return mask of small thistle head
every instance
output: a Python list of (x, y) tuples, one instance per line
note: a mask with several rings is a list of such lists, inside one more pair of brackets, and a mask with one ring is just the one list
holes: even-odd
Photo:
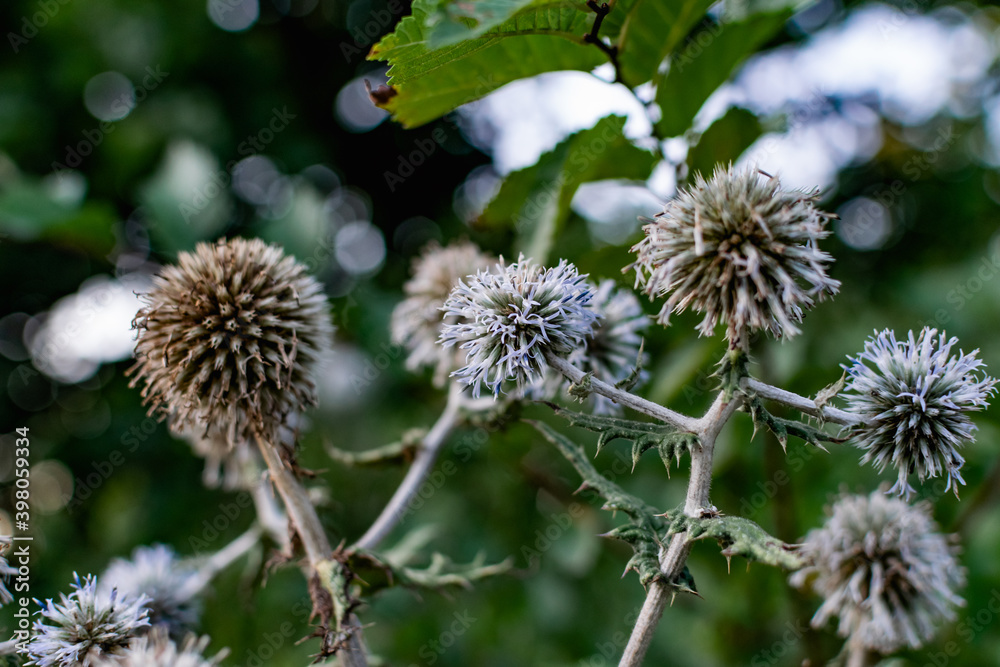
[(468, 241), (459, 241), (442, 248), (436, 243), (431, 243), (413, 263), (413, 275), (403, 288), (407, 296), (394, 310), (391, 321), (391, 333), (393, 342), (406, 348), (410, 352), (405, 365), (411, 370), (429, 366), (434, 372), (434, 384), (440, 387), (444, 385), (450, 373), (463, 365), (464, 355), (458, 349), (447, 349), (437, 343), (444, 324), (456, 324), (459, 320), (442, 312), (442, 306), (460, 280), (495, 265), (498, 260), (484, 253), (474, 244)]
[(705, 316), (697, 329), (703, 335), (710, 335), (719, 321), (727, 324), (729, 340), (737, 340), (744, 330), (763, 330), (777, 337), (796, 335), (804, 310), (839, 290), (839, 282), (826, 275), (833, 257), (817, 248), (817, 242), (830, 234), (825, 225), (833, 216), (816, 208), (818, 192), (784, 191), (775, 177), (764, 178), (755, 170), (735, 171), (731, 166), (727, 169), (719, 167), (709, 181), (698, 175), (694, 186), (679, 193), (655, 219), (645, 219), (645, 237), (632, 248), (638, 259), (629, 268), (636, 269), (636, 285), (652, 298), (670, 294), (657, 319), (666, 326), (672, 312), (682, 312), (689, 307)]
[(916, 337), (911, 330), (906, 341), (897, 341), (894, 331), (884, 330), (868, 340), (863, 351), (846, 367), (850, 380), (845, 391), (848, 409), (865, 419), (854, 435), (858, 446), (865, 450), (861, 463), (873, 462), (880, 472), (891, 464), (898, 469), (898, 482), (889, 490), (909, 498), (914, 491), (908, 482), (908, 475), (916, 473), (920, 481), (944, 475), (957, 495), (958, 485), (965, 483), (960, 473), (964, 459), (958, 451), (965, 441), (972, 441), (975, 427), (967, 413), (985, 408), (998, 380), (978, 373), (984, 365), (977, 357), (978, 352), (951, 354), (957, 339), (925, 327)]
[(7, 578), (18, 573), (18, 569), (10, 566), (4, 557), (0, 555), (0, 607), (13, 601), (13, 596), (7, 588)]
[(28, 644), (29, 665), (44, 667), (89, 667), (102, 657), (122, 655), (138, 632), (149, 625), (148, 610), (145, 606), (147, 599), (143, 594), (133, 598), (121, 596), (115, 589), (106, 594), (98, 592), (95, 577), (87, 576), (82, 583), (75, 574), (74, 592), (67, 596), (63, 593), (59, 604), (50, 599), (43, 603), (39, 602), (41, 618), (34, 622), (34, 636)]
[(502, 262), (489, 271), (482, 271), (459, 282), (443, 306), (445, 316), (457, 318), (456, 323), (443, 325), (440, 341), (446, 348), (456, 346), (465, 353), (465, 365), (451, 374), (472, 387), (477, 398), (483, 384), (497, 396), (504, 381), (515, 382), (520, 392), (544, 376), (547, 366), (545, 353), (565, 356), (584, 345), (598, 316), (588, 306), (593, 296), (592, 289), (575, 267), (564, 260), (555, 268), (544, 268), (521, 256), (516, 263), (507, 265)]
[(184, 586), (196, 572), (193, 568), (182, 563), (172, 549), (164, 545), (156, 545), (151, 547), (139, 547), (135, 549), (130, 560), (115, 559), (100, 578), (97, 594), (108, 595), (117, 588), (119, 596), (137, 597), (142, 594), (148, 596), (145, 605), (149, 610), (149, 622), (153, 627), (164, 626), (175, 639), (181, 637), (198, 623), (200, 612), (200, 601)]
[(304, 266), (278, 248), (257, 240), (234, 239), (213, 244), (199, 244), (193, 253), (180, 253), (177, 265), (165, 267), (144, 299), (146, 304), (135, 317), (134, 327), (139, 330), (132, 384), (144, 383), (142, 394), (151, 411), (169, 417), (176, 433), (219, 430), (231, 445), (246, 441), (257, 432), (269, 439), (290, 413), (316, 404), (316, 388), (310, 376), (312, 366), (331, 339), (328, 305), (320, 284), (306, 274)]
[(127, 651), (116, 659), (101, 660), (93, 667), (216, 667), (229, 652), (224, 650), (209, 660), (202, 655), (210, 640), (207, 636), (199, 638), (189, 634), (179, 647), (163, 628), (156, 628), (146, 635), (133, 640)]
[(965, 604), (955, 592), (965, 584), (965, 572), (956, 559), (957, 549), (938, 530), (930, 515), (930, 505), (911, 506), (878, 490), (869, 495), (844, 495), (834, 505), (824, 526), (809, 532), (800, 551), (810, 564), (791, 575), (791, 584), (800, 587), (808, 585), (823, 597), (824, 601), (812, 620), (813, 627), (821, 627), (833, 616), (839, 617), (838, 633), (872, 650), (887, 654), (906, 646), (917, 648), (933, 637), (938, 626), (955, 618), (954, 607)]

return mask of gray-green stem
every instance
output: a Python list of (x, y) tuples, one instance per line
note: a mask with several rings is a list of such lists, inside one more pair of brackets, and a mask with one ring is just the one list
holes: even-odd
[(247, 531), (204, 561), (198, 569), (182, 586), (177, 594), (181, 598), (192, 597), (200, 593), (212, 580), (216, 575), (246, 553), (258, 543), (264, 530), (260, 523), (255, 523)]
[(450, 389), (446, 407), (436, 422), (424, 438), (409, 470), (392, 497), (370, 528), (350, 548), (371, 550), (384, 540), (403, 517), (408, 507), (418, 492), (432, 468), (442, 447), (457, 423), (462, 401), (461, 388), (457, 382), (452, 382)]
[[(306, 491), (281, 459), (276, 449), (258, 435), (257, 443), (269, 471), (273, 483), (284, 503), (287, 512), (303, 545), (311, 573), (317, 575), (325, 587), (330, 587), (330, 572), (343, 566), (331, 558), (332, 548)], [(349, 613), (341, 629), (347, 645), (338, 653), (344, 667), (367, 667), (367, 658), (362, 639), (362, 629), (356, 617)], [(329, 590), (330, 595), (335, 601), (339, 600), (339, 591)]]
[[(647, 596), (620, 661), (618, 667), (636, 667), (642, 663), (654, 635), (656, 628), (673, 593), (669, 584), (682, 572), (690, 552), (691, 544), (686, 532), (673, 535), (668, 547), (660, 552), (660, 569), (665, 579), (651, 583)], [(684, 513), (692, 517), (700, 516), (702, 509), (710, 506), (709, 497), (711, 483), (715, 441), (724, 426), (741, 402), (737, 396), (726, 403), (723, 392), (719, 393), (713, 404), (701, 419), (694, 420), (694, 432), (698, 435), (700, 447), (691, 451), (691, 473), (684, 506)]]
[(741, 387), (744, 391), (751, 392), (762, 398), (782, 404), (809, 415), (834, 423), (851, 427), (863, 424), (863, 419), (855, 414), (829, 406), (818, 407), (813, 400), (785, 390), (772, 386), (753, 378), (745, 377), (741, 382)]

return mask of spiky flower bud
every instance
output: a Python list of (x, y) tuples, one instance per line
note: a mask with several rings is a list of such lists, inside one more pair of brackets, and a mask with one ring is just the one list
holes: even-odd
[(957, 549), (941, 534), (930, 516), (930, 504), (912, 506), (879, 490), (869, 495), (843, 495), (834, 505), (824, 526), (809, 532), (800, 551), (810, 564), (792, 575), (789, 581), (797, 587), (809, 586), (823, 597), (824, 601), (812, 620), (813, 627), (821, 627), (833, 616), (839, 617), (838, 634), (872, 650), (887, 654), (905, 646), (918, 648), (933, 637), (938, 626), (955, 618), (953, 607), (965, 604), (955, 592), (965, 584), (965, 574), (956, 558)]
[(68, 596), (60, 594), (61, 602), (57, 604), (50, 599), (43, 604), (39, 601), (41, 618), (33, 622), (34, 636), (28, 644), (29, 665), (68, 667), (89, 667), (102, 657), (122, 655), (135, 635), (149, 624), (146, 596), (131, 598), (121, 596), (114, 589), (107, 594), (99, 593), (94, 576), (86, 577), (82, 585), (78, 576), (74, 575), (73, 592)]
[(248, 440), (257, 431), (269, 440), (290, 413), (316, 404), (316, 390), (309, 371), (329, 342), (333, 331), (329, 321), (328, 304), (320, 284), (305, 273), (304, 266), (278, 248), (257, 240), (234, 239), (213, 244), (199, 244), (193, 253), (180, 253), (177, 265), (165, 267), (144, 299), (146, 304), (135, 317), (134, 326), (139, 332), (132, 384), (144, 382), (142, 394), (152, 413), (168, 416), (175, 432), (223, 432), (231, 446)]
[[(593, 298), (589, 306), (597, 316), (590, 334), (585, 340), (585, 344), (569, 354), (568, 361), (586, 372), (592, 372), (597, 379), (614, 384), (629, 377), (639, 360), (638, 354), (642, 339), (641, 332), (647, 328), (649, 321), (634, 293), (627, 288), (619, 288), (614, 280), (604, 280), (595, 289)], [(567, 383), (562, 374), (550, 369), (543, 381), (532, 386), (528, 392), (529, 397), (539, 399), (557, 396)], [(616, 415), (621, 413), (621, 407), (602, 395), (592, 393), (589, 398), (594, 414)], [(642, 370), (636, 382), (642, 382), (648, 374)]]
[(636, 285), (652, 298), (670, 294), (657, 320), (668, 326), (670, 314), (690, 307), (705, 316), (697, 328), (702, 335), (711, 335), (718, 322), (726, 323), (729, 340), (736, 340), (743, 330), (765, 330), (776, 337), (797, 335), (804, 310), (839, 290), (839, 282), (828, 277), (827, 269), (833, 257), (817, 248), (817, 242), (830, 234), (825, 225), (833, 216), (816, 208), (818, 192), (784, 191), (776, 177), (763, 178), (758, 170), (740, 170), (719, 167), (708, 182), (699, 174), (694, 186), (680, 192), (655, 219), (643, 218), (645, 237), (632, 248), (638, 259), (629, 267), (636, 270)]
[(4, 557), (0, 556), (0, 607), (13, 601), (13, 596), (7, 588), (7, 578), (18, 573), (18, 569), (10, 566)]
[(478, 397), (483, 383), (497, 396), (505, 380), (515, 382), (520, 392), (542, 377), (548, 367), (544, 356), (548, 352), (564, 356), (583, 346), (598, 316), (588, 306), (593, 296), (592, 289), (574, 266), (563, 260), (555, 268), (544, 268), (521, 256), (516, 263), (507, 265), (502, 262), (489, 271), (481, 271), (458, 284), (442, 307), (446, 316), (458, 318), (458, 323), (443, 325), (440, 341), (446, 347), (457, 346), (466, 353), (465, 365), (451, 374), (465, 384), (472, 385), (474, 396)]
[(135, 639), (123, 655), (113, 660), (102, 660), (93, 667), (216, 667), (227, 654), (225, 650), (208, 660), (202, 655), (210, 640), (207, 636), (200, 638), (190, 635), (186, 638), (181, 646), (176, 645), (163, 629), (155, 629), (148, 634)]
[(391, 333), (393, 342), (404, 347), (410, 352), (405, 365), (411, 371), (423, 367), (433, 368), (433, 383), (440, 387), (444, 385), (450, 373), (463, 365), (465, 355), (459, 349), (447, 349), (438, 343), (443, 324), (458, 324), (458, 318), (443, 313), (442, 306), (460, 280), (496, 264), (498, 259), (484, 253), (474, 244), (468, 241), (459, 241), (442, 248), (436, 243), (429, 244), (413, 263), (413, 275), (403, 288), (407, 297), (396, 306), (391, 319)]
[(142, 594), (148, 596), (145, 605), (149, 610), (149, 621), (152, 626), (164, 626), (174, 638), (181, 638), (198, 623), (200, 612), (200, 602), (185, 585), (195, 573), (195, 569), (181, 562), (172, 549), (164, 545), (157, 545), (150, 547), (139, 547), (134, 550), (130, 560), (114, 559), (99, 580), (98, 595), (109, 595), (116, 588), (120, 596), (137, 597)]
[(958, 450), (965, 441), (972, 441), (975, 428), (967, 412), (984, 409), (994, 391), (997, 380), (977, 373), (984, 365), (977, 357), (978, 352), (950, 354), (957, 338), (946, 339), (945, 333), (925, 327), (917, 337), (911, 330), (906, 341), (897, 341), (894, 332), (887, 329), (866, 341), (864, 350), (846, 367), (850, 380), (845, 391), (849, 409), (863, 418), (865, 423), (855, 432), (856, 443), (865, 451), (861, 463), (873, 462), (880, 472), (891, 464), (898, 469), (898, 480), (890, 491), (909, 498), (914, 491), (908, 482), (908, 475), (916, 473), (921, 482), (945, 474), (949, 480), (946, 490), (953, 487), (957, 497), (959, 484), (965, 484), (960, 473), (964, 460)]

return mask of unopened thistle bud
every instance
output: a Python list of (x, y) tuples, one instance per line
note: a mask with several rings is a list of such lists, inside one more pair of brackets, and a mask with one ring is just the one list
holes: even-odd
[(113, 590), (106, 594), (98, 592), (96, 580), (90, 575), (82, 583), (75, 574), (74, 592), (67, 596), (63, 593), (59, 604), (50, 599), (41, 605), (40, 618), (33, 623), (34, 636), (28, 644), (29, 665), (44, 667), (90, 667), (100, 659), (124, 654), (133, 638), (149, 624), (145, 595), (129, 598)]
[(958, 494), (958, 485), (965, 483), (959, 471), (965, 462), (959, 451), (964, 442), (973, 440), (974, 425), (967, 413), (985, 408), (995, 389), (996, 379), (978, 374), (985, 364), (977, 358), (978, 351), (954, 355), (950, 352), (957, 341), (926, 327), (916, 336), (910, 330), (907, 340), (898, 342), (892, 330), (885, 330), (868, 340), (863, 351), (846, 367), (850, 380), (845, 391), (848, 409), (865, 419), (855, 435), (858, 446), (865, 450), (861, 463), (873, 462), (880, 472), (891, 464), (898, 469), (898, 480), (890, 491), (908, 497), (915, 491), (908, 483), (908, 476), (915, 473), (920, 481), (944, 475), (948, 481), (947, 488)]
[(791, 575), (791, 584), (800, 587), (809, 586), (825, 599), (812, 620), (813, 627), (822, 627), (830, 618), (839, 617), (838, 634), (872, 650), (887, 654), (904, 647), (918, 648), (932, 638), (940, 625), (955, 618), (954, 607), (965, 604), (955, 592), (965, 584), (965, 574), (955, 556), (957, 550), (939, 530), (930, 517), (930, 506), (925, 503), (913, 507), (878, 490), (869, 495), (845, 495), (835, 503), (824, 526), (809, 532), (799, 552), (811, 564)]
[(180, 253), (177, 265), (165, 267), (144, 299), (146, 304), (135, 318), (134, 327), (139, 330), (132, 385), (143, 381), (143, 396), (151, 411), (169, 417), (175, 432), (222, 432), (231, 446), (247, 441), (256, 431), (269, 440), (291, 412), (316, 404), (316, 391), (310, 372), (321, 352), (328, 346), (332, 334), (327, 302), (320, 284), (305, 273), (305, 267), (276, 247), (257, 240), (234, 239), (213, 244), (199, 244), (193, 253)]
[(482, 271), (458, 283), (443, 307), (446, 316), (457, 318), (457, 324), (444, 324), (440, 341), (446, 348), (456, 346), (465, 353), (465, 365), (451, 374), (472, 388), (477, 398), (483, 384), (498, 396), (503, 382), (515, 382), (519, 392), (543, 377), (547, 367), (545, 353), (565, 356), (584, 345), (598, 316), (588, 306), (593, 296), (592, 289), (575, 267), (564, 260), (556, 267), (546, 269), (521, 256), (515, 264), (499, 264), (489, 271)]
[(413, 277), (403, 285), (407, 297), (397, 305), (392, 315), (391, 330), (393, 342), (403, 346), (409, 351), (405, 366), (411, 370), (426, 367), (433, 368), (435, 386), (443, 386), (451, 372), (462, 366), (465, 356), (460, 350), (441, 346), (438, 342), (444, 324), (458, 324), (458, 318), (444, 313), (441, 308), (459, 281), (496, 264), (499, 260), (486, 254), (470, 241), (458, 241), (443, 248), (435, 243), (430, 244), (413, 263)]
[(666, 326), (672, 313), (691, 308), (705, 316), (697, 328), (702, 335), (710, 335), (719, 322), (726, 323), (729, 340), (736, 340), (743, 330), (763, 330), (777, 337), (796, 335), (804, 311), (839, 289), (839, 282), (826, 275), (833, 257), (817, 248), (817, 242), (830, 234), (825, 225), (833, 216), (816, 208), (818, 192), (784, 191), (775, 177), (764, 178), (759, 171), (717, 168), (709, 181), (698, 175), (694, 186), (680, 192), (655, 219), (645, 219), (645, 238), (632, 248), (638, 259), (629, 267), (636, 270), (636, 285), (652, 298), (669, 295), (657, 319)]

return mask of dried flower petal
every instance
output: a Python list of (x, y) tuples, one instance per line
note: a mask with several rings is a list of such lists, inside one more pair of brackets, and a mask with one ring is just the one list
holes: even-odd
[(199, 638), (189, 634), (180, 647), (174, 643), (163, 629), (157, 628), (146, 635), (135, 639), (123, 655), (113, 660), (105, 660), (95, 663), (95, 667), (216, 667), (229, 652), (225, 650), (210, 659), (203, 658), (203, 653), (210, 640), (207, 636)]

